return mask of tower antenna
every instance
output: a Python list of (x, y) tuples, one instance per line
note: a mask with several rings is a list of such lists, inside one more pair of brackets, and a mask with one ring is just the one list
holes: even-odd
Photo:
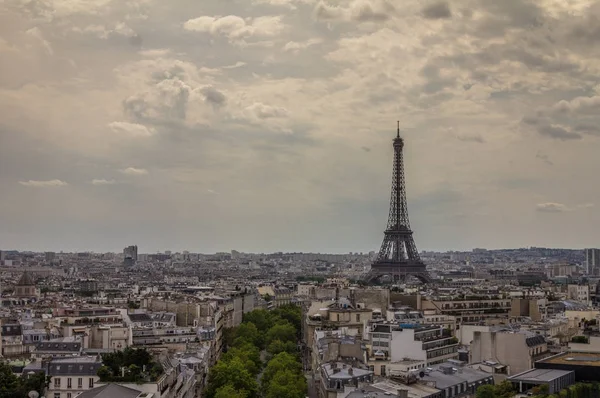
[(400, 138), (400, 121), (397, 121), (397, 138)]

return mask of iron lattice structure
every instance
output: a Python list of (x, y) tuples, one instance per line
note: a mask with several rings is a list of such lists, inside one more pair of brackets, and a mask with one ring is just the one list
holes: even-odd
[(421, 260), (413, 238), (413, 233), (410, 226), (407, 207), (403, 157), (404, 140), (400, 136), (399, 121), (397, 135), (393, 141), (394, 159), (391, 196), (388, 222), (383, 241), (376, 260), (372, 265), (367, 277), (368, 281), (376, 280), (388, 275), (395, 282), (405, 281), (410, 275), (427, 284), (431, 279), (425, 265)]

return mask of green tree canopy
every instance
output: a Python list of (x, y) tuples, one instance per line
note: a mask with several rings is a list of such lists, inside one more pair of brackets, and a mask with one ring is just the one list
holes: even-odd
[(248, 394), (248, 398), (257, 398), (258, 386), (254, 376), (246, 369), (246, 365), (242, 359), (237, 357), (234, 357), (227, 361), (218, 361), (216, 365), (212, 367), (209, 374), (208, 383), (205, 395), (209, 398), (214, 398), (218, 389), (229, 384), (237, 391), (246, 391)]
[(0, 363), (0, 397), (5, 398), (17, 398), (26, 397), (29, 392), (33, 390), (39, 392), (41, 396), (48, 382), (49, 378), (47, 378), (44, 372), (38, 372), (31, 375), (24, 375), (20, 377), (13, 373), (12, 368), (8, 365), (4, 363)]
[(4, 363), (0, 363), (0, 392), (10, 392), (17, 391), (21, 388), (21, 384), (19, 378), (12, 371), (11, 367)]
[(267, 332), (266, 339), (267, 345), (274, 341), (279, 340), (283, 342), (287, 342), (289, 341), (294, 342), (297, 340), (296, 329), (293, 325), (286, 321), (285, 323), (280, 323), (275, 325)]
[(214, 398), (247, 398), (248, 396), (248, 392), (244, 390), (236, 390), (235, 387), (234, 388), (232, 384), (228, 384), (224, 386), (219, 388), (216, 392)]
[(273, 323), (272, 316), (267, 310), (261, 309), (257, 309), (243, 315), (243, 322), (245, 323), (249, 322), (254, 324), (259, 331), (265, 332), (272, 327)]
[(230, 361), (235, 358), (239, 358), (243, 361), (245, 365), (247, 370), (254, 376), (258, 375), (258, 374), (262, 368), (262, 363), (259, 351), (257, 347), (251, 344), (247, 343), (246, 344), (234, 347), (230, 349), (227, 353), (222, 356), (221, 361)]
[(301, 374), (294, 373), (288, 370), (284, 370), (276, 373), (273, 377), (267, 388), (266, 394), (266, 398), (303, 398), (306, 396), (307, 386), (305, 377)]
[(516, 393), (512, 385), (513, 384), (506, 380), (501, 383), (496, 385), (483, 385), (478, 388), (476, 392), (476, 398), (512, 398)]
[(297, 353), (298, 349), (296, 343), (289, 341), (284, 343), (280, 340), (273, 340), (267, 347), (267, 352), (273, 356), (278, 354), (282, 352), (286, 352), (293, 355)]
[(302, 312), (300, 306), (290, 305), (284, 305), (272, 311), (273, 316), (278, 317), (287, 321), (295, 327), (299, 335), (301, 329), (302, 317)]
[(287, 370), (295, 374), (302, 375), (302, 364), (298, 361), (296, 357), (285, 352), (281, 352), (273, 357), (268, 363), (261, 377), (261, 387), (263, 392), (267, 392), (269, 385), (275, 374), (281, 371)]
[[(255, 324), (251, 322), (245, 322), (238, 326), (235, 332), (235, 337), (233, 344), (234, 346), (243, 345), (247, 342), (251, 344), (260, 348), (264, 347), (264, 342), (263, 335), (259, 331)], [(238, 340), (244, 340), (242, 342)]]
[(483, 385), (476, 389), (476, 398), (496, 398), (496, 390), (494, 386), (495, 385), (488, 384), (490, 385)]

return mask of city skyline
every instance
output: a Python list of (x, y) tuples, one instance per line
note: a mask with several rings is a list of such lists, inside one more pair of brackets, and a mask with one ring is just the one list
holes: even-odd
[(166, 5), (156, 0), (30, 3), (10, 0), (0, 10), (0, 203), (0, 249), (119, 251), (129, 243), (158, 250), (239, 251), (377, 252), (388, 213), (393, 139), (398, 118), (405, 142), (407, 200), (415, 242), (419, 250), (464, 250), (476, 247), (596, 247), (600, 246), (597, 171), (599, 167), (600, 82), (595, 18), (600, 16), (600, 3), (466, 0), (458, 5), (441, 1), (396, 5), (383, 0), (359, 0), (345, 4), (308, 0), (257, 0), (238, 2), (176, 0)]

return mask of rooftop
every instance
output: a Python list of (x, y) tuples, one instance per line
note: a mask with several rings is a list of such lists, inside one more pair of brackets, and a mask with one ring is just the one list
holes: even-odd
[[(331, 363), (327, 363), (322, 366), (327, 375), (331, 379), (349, 379), (367, 376), (373, 374), (373, 372), (367, 369), (355, 368), (346, 364), (342, 362), (333, 362)], [(337, 368), (337, 372), (333, 373), (335, 368), (331, 367), (335, 364)]]
[(111, 383), (103, 386), (92, 389), (84, 392), (77, 397), (80, 398), (111, 398), (115, 397), (126, 398), (135, 398), (141, 395), (140, 391), (136, 390), (116, 384)]
[(600, 367), (600, 352), (568, 352), (555, 355), (539, 361), (539, 362), (543, 363), (562, 364), (566, 364), (578, 366), (595, 366)]
[(532, 369), (510, 377), (509, 376), (508, 380), (517, 382), (521, 381), (535, 384), (538, 383), (550, 382), (566, 375), (574, 371), (557, 370), (547, 369)]
[[(492, 377), (491, 374), (464, 366), (461, 366), (451, 362), (447, 362), (442, 364), (433, 366), (433, 370), (425, 374), (421, 379), (427, 382), (435, 382), (435, 387), (439, 389), (444, 389), (465, 382), (472, 384)], [(444, 373), (444, 369), (453, 369), (453, 373)]]

